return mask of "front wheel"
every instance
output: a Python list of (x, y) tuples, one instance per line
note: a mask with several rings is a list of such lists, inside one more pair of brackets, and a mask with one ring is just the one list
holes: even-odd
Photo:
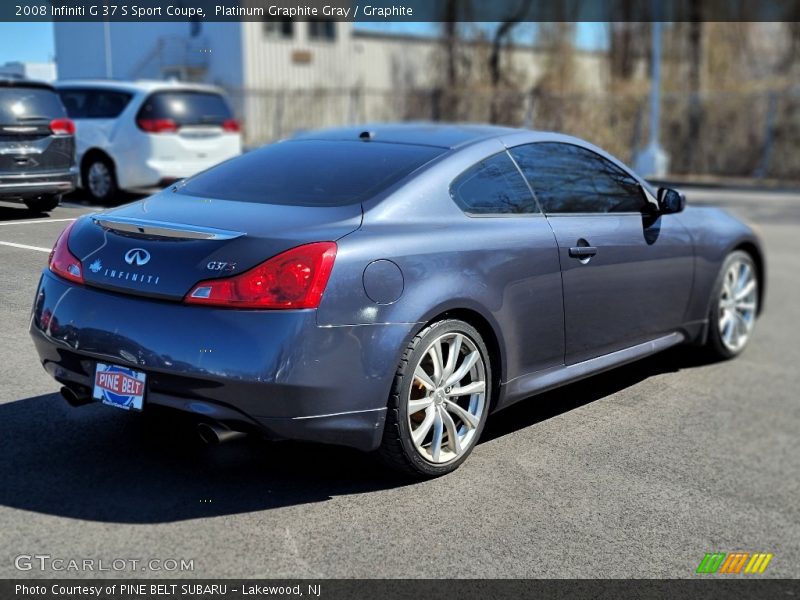
[(486, 347), (478, 331), (470, 325), (460, 320), (448, 319), (429, 325), (415, 337), (407, 348), (395, 377), (389, 401), (385, 428), (379, 455), (391, 468), (419, 477), (435, 477), (451, 472), (463, 463), (476, 445), (485, 424), (491, 400), (491, 367)]
[(757, 266), (750, 255), (743, 251), (738, 250), (729, 254), (724, 263), (712, 294), (709, 318), (709, 336), (707, 347), (712, 356), (719, 359), (727, 359), (735, 357), (743, 351), (750, 339), (758, 312), (759, 295)]

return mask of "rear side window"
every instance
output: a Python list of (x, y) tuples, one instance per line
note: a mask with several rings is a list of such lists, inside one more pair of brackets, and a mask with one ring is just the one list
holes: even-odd
[(638, 181), (610, 161), (591, 150), (567, 143), (543, 142), (512, 148), (510, 152), (527, 178), (546, 214), (572, 213), (595, 213), (638, 212), (644, 209), (646, 201)]
[(147, 97), (137, 115), (137, 119), (169, 119), (175, 122), (178, 126), (187, 125), (221, 125), (227, 120), (232, 118), (232, 112), (225, 99), (222, 95), (208, 92), (182, 91), (156, 92)]
[(0, 87), (0, 124), (17, 124), (21, 122), (32, 122), (66, 117), (64, 108), (56, 93), (50, 89), (33, 87), (12, 86), (8, 87)]
[(441, 148), (373, 142), (310, 140), (298, 140), (271, 144), (228, 161), (189, 179), (178, 189), (178, 193), (223, 199), (273, 204), (312, 206), (340, 206), (358, 203), (381, 192), (445, 151)]
[(457, 178), (451, 185), (450, 192), (453, 199), (464, 212), (470, 215), (488, 215), (531, 214), (540, 212), (533, 196), (523, 177), (506, 152), (501, 152), (478, 163)]
[(132, 97), (129, 93), (111, 90), (67, 89), (60, 89), (59, 94), (69, 116), (74, 119), (105, 119), (118, 117), (126, 107)]

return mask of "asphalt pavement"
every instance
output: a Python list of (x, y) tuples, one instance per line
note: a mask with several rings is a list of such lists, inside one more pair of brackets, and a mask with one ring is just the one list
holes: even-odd
[[(775, 557), (761, 577), (800, 577), (800, 261), (800, 194), (716, 190), (688, 191), (689, 202), (719, 204), (758, 224), (765, 239), (769, 274), (767, 303), (749, 348), (735, 361), (705, 365), (683, 347), (534, 398), (494, 415), (472, 457), (457, 472), (433, 481), (409, 482), (387, 473), (368, 456), (344, 448), (251, 439), (218, 447), (205, 447), (197, 441), (191, 423), (165, 412), (131, 415), (99, 404), (72, 409), (57, 394), (58, 385), (42, 370), (27, 332), (31, 305), (40, 271), (59, 232), (73, 219), (96, 208), (68, 202), (47, 217), (35, 218), (22, 205), (0, 204), (0, 577), (116, 576), (265, 577), (692, 577), (705, 552), (769, 552)], [(43, 570), (20, 556), (47, 555), (53, 559), (142, 561), (132, 570), (90, 572)], [(193, 561), (193, 571), (176, 571), (141, 569), (150, 559)]]

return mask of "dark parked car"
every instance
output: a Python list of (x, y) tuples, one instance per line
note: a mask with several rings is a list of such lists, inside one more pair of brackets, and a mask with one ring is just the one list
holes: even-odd
[(144, 200), (77, 220), (60, 235), (38, 288), (30, 330), (44, 368), (64, 386), (62, 393), (74, 405), (94, 400), (134, 411), (161, 404), (196, 415), (204, 438), (218, 442), (254, 430), (272, 437), (326, 442), (377, 451), (391, 465), (416, 475), (435, 476), (456, 469), (473, 449), (490, 413), (537, 393), (680, 344), (699, 344), (719, 358), (740, 354), (750, 338), (764, 289), (764, 262), (758, 238), (749, 227), (719, 209), (684, 207), (684, 197), (673, 189), (655, 189), (601, 149), (569, 136), (485, 126), (388, 125), (308, 133), (235, 158)]
[(0, 200), (21, 200), (34, 212), (48, 212), (59, 204), (62, 195), (75, 189), (77, 178), (77, 168), (75, 164), (75, 125), (67, 118), (65, 110), (58, 96), (49, 84), (14, 78), (0, 78)]

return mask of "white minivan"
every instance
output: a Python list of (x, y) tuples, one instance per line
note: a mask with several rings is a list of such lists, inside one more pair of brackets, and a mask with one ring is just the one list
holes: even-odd
[(80, 184), (98, 203), (108, 202), (120, 190), (133, 192), (150, 191), (194, 174), (241, 153), (241, 130), (222, 91), (209, 85), (159, 81), (70, 80), (58, 82), (55, 87), (70, 117), (76, 124), (77, 160), (80, 171)]

